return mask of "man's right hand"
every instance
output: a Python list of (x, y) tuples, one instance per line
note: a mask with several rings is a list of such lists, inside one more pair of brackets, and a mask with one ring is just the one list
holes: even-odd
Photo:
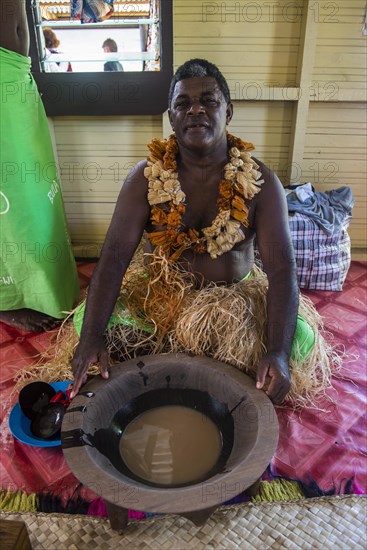
[(80, 389), (87, 379), (87, 369), (93, 364), (99, 363), (100, 365), (101, 374), (102, 378), (107, 379), (109, 378), (109, 356), (105, 345), (103, 341), (94, 342), (86, 341), (80, 341), (77, 347), (71, 363), (72, 369), (74, 376), (74, 380), (70, 397), (72, 399), (76, 396)]

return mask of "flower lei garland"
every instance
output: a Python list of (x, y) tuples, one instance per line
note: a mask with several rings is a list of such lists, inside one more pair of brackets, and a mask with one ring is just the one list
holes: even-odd
[(148, 164), (144, 171), (144, 175), (148, 180), (148, 201), (151, 206), (151, 225), (164, 228), (147, 234), (152, 245), (162, 247), (164, 254), (174, 261), (179, 257), (185, 249), (190, 248), (199, 253), (208, 252), (213, 259), (232, 249), (235, 244), (246, 238), (241, 226), (248, 227), (248, 216), (249, 210), (245, 203), (245, 199), (250, 200), (260, 191), (260, 187), (264, 180), (260, 180), (261, 174), (258, 170), (259, 166), (251, 157), (250, 151), (254, 149), (253, 145), (227, 133), (227, 138), (229, 153), (229, 161), (224, 167), (224, 177), (219, 184), (219, 196), (217, 202), (218, 214), (210, 226), (199, 230), (185, 227), (182, 221), (182, 217), (186, 211), (185, 194), (182, 190), (178, 178), (176, 157), (178, 153), (178, 144), (175, 135), (171, 135), (168, 140), (153, 139), (148, 146), (151, 154), (148, 158)]

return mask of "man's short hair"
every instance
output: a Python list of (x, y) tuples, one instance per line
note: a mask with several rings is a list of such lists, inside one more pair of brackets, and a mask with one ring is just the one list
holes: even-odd
[(195, 58), (186, 62), (178, 68), (171, 81), (168, 98), (169, 107), (171, 104), (175, 87), (178, 82), (184, 79), (198, 77), (214, 77), (228, 105), (231, 100), (229, 88), (226, 80), (216, 65), (204, 59)]
[(110, 52), (117, 52), (118, 50), (117, 44), (113, 39), (107, 38), (103, 43), (102, 48), (107, 47), (109, 48)]

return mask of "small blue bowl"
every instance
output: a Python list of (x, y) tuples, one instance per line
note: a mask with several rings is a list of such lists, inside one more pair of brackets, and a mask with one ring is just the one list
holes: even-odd
[[(11, 411), (9, 418), (9, 427), (12, 434), (16, 439), (25, 444), (37, 447), (53, 447), (61, 445), (59, 434), (56, 434), (52, 437), (47, 439), (43, 439), (35, 437), (30, 430), (31, 420), (24, 415), (20, 407), (18, 401)], [(60, 390), (64, 392), (66, 391), (71, 382), (67, 381), (62, 382), (56, 382), (49, 384), (54, 388), (56, 392)]]

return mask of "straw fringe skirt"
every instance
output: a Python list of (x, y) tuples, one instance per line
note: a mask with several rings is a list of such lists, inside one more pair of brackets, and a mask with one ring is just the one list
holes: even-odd
[[(252, 277), (239, 283), (227, 286), (212, 284), (199, 290), (194, 290), (194, 282), (186, 279), (183, 283), (182, 273), (168, 263), (163, 265), (160, 260), (147, 277), (146, 273), (134, 272), (123, 288), (120, 298), (127, 308), (122, 315), (123, 323), (115, 326), (108, 334), (108, 345), (110, 352), (120, 360), (147, 353), (168, 353), (183, 352), (214, 358), (234, 366), (255, 378), (258, 361), (266, 352), (266, 304), (268, 284), (266, 274), (256, 267)], [(331, 374), (341, 368), (342, 355), (335, 350), (329, 342), (331, 335), (326, 333), (321, 318), (308, 298), (300, 296), (299, 314), (311, 328), (315, 336), (315, 344), (307, 356), (301, 360), (294, 358), (290, 359), (291, 389), (286, 401), (295, 408), (301, 408), (307, 403), (315, 402), (330, 386)], [(127, 311), (139, 322), (130, 323)]]
[[(253, 277), (236, 284), (226, 286), (212, 284), (199, 290), (194, 289), (194, 280), (169, 262), (162, 262), (162, 257), (157, 263), (151, 262), (148, 275), (146, 268), (132, 269), (126, 274), (114, 315), (118, 322), (106, 331), (106, 344), (113, 360), (121, 361), (144, 354), (184, 352), (214, 358), (234, 366), (255, 378), (258, 360), (266, 353), (266, 314), (267, 276), (256, 267)], [(330, 336), (325, 332), (321, 318), (310, 300), (300, 296), (299, 313), (312, 329), (315, 336), (315, 345), (304, 361), (290, 360), (291, 379), (291, 389), (286, 399), (287, 403), (296, 409), (315, 402), (331, 386), (331, 375), (341, 367), (342, 356), (328, 342)], [(78, 336), (71, 322), (64, 324), (56, 343), (39, 365), (18, 375), (21, 386), (32, 377), (50, 381), (73, 378), (69, 364), (78, 341)], [(96, 374), (100, 371), (97, 366), (92, 366), (88, 374)]]

